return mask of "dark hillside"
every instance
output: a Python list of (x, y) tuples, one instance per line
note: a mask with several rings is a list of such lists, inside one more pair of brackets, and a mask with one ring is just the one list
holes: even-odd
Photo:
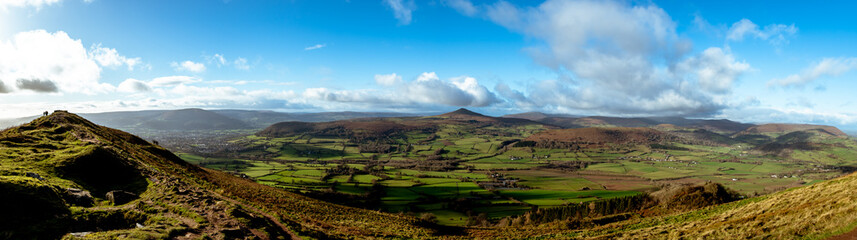
[(755, 125), (741, 123), (723, 119), (711, 120), (713, 119), (690, 119), (682, 117), (615, 117), (595, 116), (583, 117), (561, 114), (548, 114), (537, 112), (529, 112), (525, 113), (505, 115), (504, 117), (526, 119), (546, 124), (567, 128), (604, 127), (653, 127), (663, 124), (668, 124), (688, 128), (703, 129), (721, 134), (732, 134), (746, 129)]
[(580, 128), (576, 129), (564, 129), (550, 130), (535, 134), (523, 140), (534, 142), (537, 146), (566, 148), (570, 146), (590, 147), (602, 147), (611, 144), (642, 144), (646, 145), (678, 140), (679, 138), (669, 134), (656, 130), (648, 128)]
[(505, 127), (535, 125), (551, 128), (555, 127), (524, 119), (512, 118), (501, 118), (486, 116), (463, 108), (458, 110), (440, 115), (425, 117), (372, 118), (367, 118), (315, 123), (305, 122), (282, 122), (274, 124), (257, 133), (258, 136), (271, 137), (280, 137), (307, 134), (313, 136), (333, 136), (346, 137), (354, 139), (375, 140), (402, 137), (402, 134), (412, 131), (418, 131), (428, 133), (433, 133), (443, 125), (455, 125), (475, 128), (492, 127)]
[(785, 134), (797, 131), (801, 131), (815, 129), (819, 129), (828, 133), (829, 134), (837, 136), (844, 136), (842, 137), (849, 136), (837, 128), (832, 126), (819, 125), (801, 124), (764, 124), (762, 125), (754, 126), (746, 129), (736, 135), (748, 135), (757, 134), (772, 133)]

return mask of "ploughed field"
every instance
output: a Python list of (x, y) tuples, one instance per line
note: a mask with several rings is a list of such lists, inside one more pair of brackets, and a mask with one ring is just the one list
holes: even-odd
[(755, 127), (741, 132), (713, 131), (664, 125), (647, 128), (599, 128), (565, 129), (528, 120), (487, 117), (470, 112), (454, 112), (434, 117), (369, 119), (320, 123), (281, 123), (254, 135), (230, 139), (230, 150), (211, 153), (182, 153), (178, 155), (187, 161), (210, 168), (228, 171), (263, 184), (296, 191), (318, 199), (352, 206), (396, 213), (403, 212), (435, 218), (439, 224), (457, 226), (474, 225), (485, 219), (492, 222), (523, 214), (534, 209), (546, 209), (599, 200), (633, 196), (659, 189), (665, 185), (713, 182), (718, 183), (747, 197), (766, 194), (837, 177), (857, 166), (857, 143), (836, 131), (802, 125), (791, 129), (787, 126)]

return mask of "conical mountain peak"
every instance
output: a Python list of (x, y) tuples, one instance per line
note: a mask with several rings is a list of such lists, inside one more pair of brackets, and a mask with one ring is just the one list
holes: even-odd
[(443, 114), (440, 116), (463, 116), (461, 115), (468, 116), (473, 116), (484, 117), (486, 116), (469, 110), (465, 108), (461, 108), (457, 110), (455, 110), (455, 111)]

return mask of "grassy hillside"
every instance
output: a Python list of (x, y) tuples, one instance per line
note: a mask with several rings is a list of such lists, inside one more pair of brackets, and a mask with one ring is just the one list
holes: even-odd
[(852, 174), (843, 177), (809, 186), (797, 188), (769, 195), (662, 217), (638, 218), (585, 229), (569, 229), (567, 225), (561, 222), (556, 222), (535, 227), (524, 227), (493, 229), (473, 229), (471, 235), (487, 238), (511, 236), (515, 238), (598, 239), (821, 239), (851, 231), (857, 224), (857, 174)]
[(62, 112), (55, 112), (49, 116), (39, 118), (28, 124), (0, 132), (0, 188), (5, 195), (0, 200), (0, 211), (5, 215), (0, 220), (0, 239), (49, 239), (78, 236), (101, 239), (124, 238), (199, 238), (230, 239), (240, 238), (287, 239), (300, 235), (317, 238), (358, 238), (378, 236), (414, 238), (430, 237), (436, 230), (421, 226), (422, 222), (412, 217), (334, 205), (262, 185), (221, 172), (204, 169), (187, 163), (166, 150), (127, 133), (95, 125), (73, 114)]

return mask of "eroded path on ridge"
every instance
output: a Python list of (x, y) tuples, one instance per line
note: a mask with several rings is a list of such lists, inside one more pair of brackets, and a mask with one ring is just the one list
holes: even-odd
[(289, 234), (290, 238), (294, 240), (303, 240), (300, 237), (283, 224), (282, 224), (280, 220), (272, 215), (271, 215), (266, 212), (251, 205), (245, 204), (239, 201), (232, 198), (226, 197), (220, 194), (213, 191), (209, 191), (210, 193), (219, 198), (241, 207), (256, 214), (258, 214), (267, 218), (270, 220), (285, 232)]

